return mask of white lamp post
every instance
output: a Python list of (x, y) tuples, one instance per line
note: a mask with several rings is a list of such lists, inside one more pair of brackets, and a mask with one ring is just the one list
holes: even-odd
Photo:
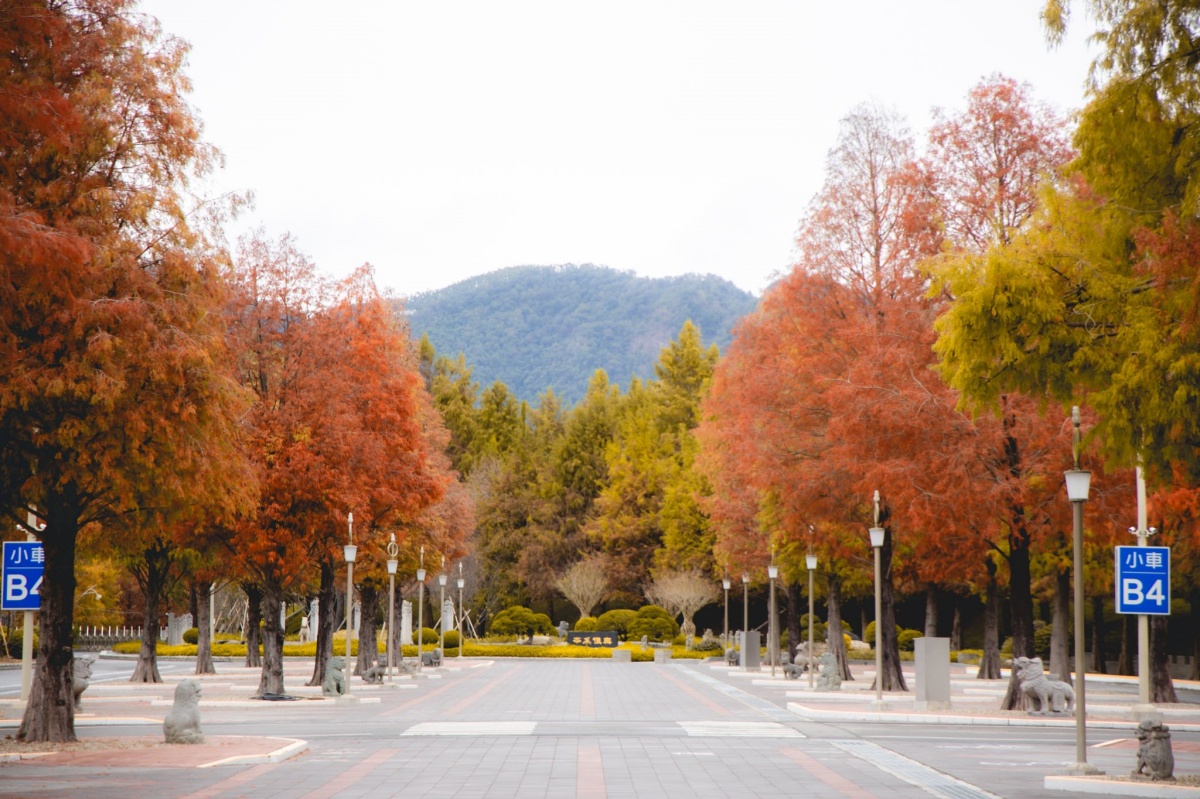
[[(814, 607), (814, 589), (813, 585), (814, 573), (817, 566), (817, 557), (809, 552), (806, 556), (806, 565), (808, 572), (808, 659), (809, 686), (811, 690), (814, 686), (814, 629), (813, 625)], [(827, 631), (827, 642), (829, 639), (829, 632)]]
[[(346, 609), (346, 641), (345, 654), (346, 662), (345, 667), (352, 670), (351, 658), (352, 620), (353, 586), (353, 570), (357, 548), (353, 541), (353, 515), (351, 511), (348, 515), (349, 544), (344, 545), (344, 557), (347, 564)], [(348, 681), (345, 696), (350, 695), (349, 683)]]
[(1082, 567), (1083, 504), (1088, 498), (1090, 486), (1090, 471), (1079, 469), (1080, 426), (1081, 422), (1079, 407), (1072, 407), (1074, 468), (1064, 473), (1068, 498), (1072, 505), (1073, 517), (1073, 553), (1075, 666), (1076, 688), (1076, 761), (1067, 772), (1073, 775), (1094, 774), (1099, 772), (1087, 763), (1086, 746), (1086, 701), (1085, 680), (1086, 668), (1084, 614), (1084, 596)]
[[(749, 625), (748, 618), (748, 592), (749, 578), (748, 574), (744, 572), (742, 576), (743, 592), (743, 606), (744, 614), (742, 633), (742, 645), (744, 648)], [(746, 661), (743, 653), (740, 662), (744, 665)]]
[(418, 604), (417, 662), (416, 667), (419, 672), (422, 668), (423, 619), (423, 587), (426, 574), (423, 564), (423, 557), (424, 547), (420, 547), (420, 563), (417, 573), (417, 577), (419, 585)]
[(882, 655), (882, 620), (881, 579), (882, 575), (881, 566), (881, 549), (884, 543), (885, 535), (885, 529), (878, 526), (880, 496), (877, 489), (874, 493), (874, 526), (869, 529), (870, 542), (874, 552), (875, 612), (875, 639), (874, 643), (876, 654), (876, 703), (882, 704), (883, 660)]
[(444, 555), (442, 561), (442, 570), (438, 577), (440, 601), (438, 620), (439, 646), (440, 654), (444, 655), (444, 633), (445, 629), (444, 610), (445, 603), (444, 596), (448, 578), (444, 571)]
[(459, 601), (457, 610), (458, 614), (459, 649), (458, 654), (459, 658), (463, 657), (465, 647), (465, 643), (463, 625), (463, 591), (465, 583), (463, 575), (463, 566), (460, 561), (459, 568), (460, 573), (457, 579), (457, 586), (459, 594)]
[[(1134, 720), (1161, 719), (1155, 707), (1151, 702), (1151, 681), (1149, 616), (1143, 613), (1138, 615), (1137, 624), (1138, 654), (1138, 675), (1139, 697), (1138, 702), (1130, 709)], [(1129, 532), (1137, 537), (1137, 546), (1144, 547), (1148, 545), (1148, 538), (1156, 533), (1156, 528), (1147, 526), (1148, 521), (1146, 497), (1146, 485), (1140, 455), (1135, 472), (1136, 478), (1137, 528), (1129, 528)]]
[(724, 617), (723, 640), (723, 650), (728, 650), (730, 645), (729, 640), (729, 615), (728, 611), (729, 597), (729, 592), (731, 588), (731, 581), (727, 574), (722, 582), (724, 593)]
[(779, 658), (779, 646), (777, 632), (775, 581), (778, 575), (778, 568), (773, 563), (768, 566), (768, 573), (770, 585), (769, 597), (768, 644), (768, 656), (771, 661), (771, 675), (775, 677), (776, 662)]
[(399, 550), (392, 532), (386, 550), (389, 557), (386, 563), (389, 579), (389, 595), (387, 637), (387, 671), (389, 683), (393, 682), (393, 665), (394, 661), (393, 642), (395, 635), (394, 625), (395, 587), (395, 577), (398, 567), (397, 555)]

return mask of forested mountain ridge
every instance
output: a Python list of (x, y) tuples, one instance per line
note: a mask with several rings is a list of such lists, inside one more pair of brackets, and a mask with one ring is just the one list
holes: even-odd
[(705, 274), (654, 279), (591, 264), (579, 265), (510, 267), (462, 281), (446, 288), (411, 296), (405, 304), (413, 337), (426, 334), (439, 353), (463, 353), (480, 386), (500, 380), (520, 399), (532, 401), (549, 387), (569, 406), (582, 398), (593, 371), (603, 368), (613, 383), (626, 386), (633, 376), (653, 377), (653, 363), (688, 319), (700, 328), (706, 342), (716, 343), (722, 351), (728, 346), (734, 324), (755, 307), (756, 298), (723, 278)]

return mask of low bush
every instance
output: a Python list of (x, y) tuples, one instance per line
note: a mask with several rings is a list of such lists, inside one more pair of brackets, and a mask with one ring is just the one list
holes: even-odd
[(597, 618), (590, 616), (583, 616), (574, 624), (574, 630), (578, 632), (594, 632), (600, 630)]
[(436, 629), (428, 627), (422, 627), (419, 632), (421, 643), (426, 646), (436, 646), (439, 642), (439, 635)]
[(460, 642), (458, 630), (452, 630), (444, 633), (444, 650), (457, 649)]
[(192, 627), (184, 631), (182, 635), (182, 639), (184, 643), (195, 645), (198, 644), (199, 635), (199, 631), (197, 627)]
[(557, 631), (549, 617), (543, 613), (535, 613), (527, 607), (513, 606), (497, 614), (491, 621), (490, 632), (497, 635), (506, 635), (531, 636), (535, 634), (551, 635)]
[(924, 633), (920, 631), (909, 629), (901, 629), (898, 633), (898, 646), (901, 651), (914, 651), (915, 640), (924, 637)]
[(645, 637), (649, 640), (659, 642), (673, 639), (680, 633), (679, 625), (671, 615), (663, 608), (653, 605), (647, 605), (637, 611), (634, 619), (629, 622), (626, 631), (626, 639), (634, 640)]
[(623, 640), (627, 637), (628, 626), (637, 616), (636, 611), (625, 609), (615, 609), (603, 613), (597, 620), (597, 629), (601, 631), (616, 631)]

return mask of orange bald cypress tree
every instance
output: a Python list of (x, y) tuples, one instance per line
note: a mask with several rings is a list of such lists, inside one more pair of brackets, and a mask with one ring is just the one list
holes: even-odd
[(0, 6), (0, 356), (0, 492), (7, 500), (2, 512), (24, 525), (27, 510), (35, 510), (47, 526), (39, 534), (45, 549), (40, 638), (34, 687), (18, 735), (29, 742), (74, 740), (71, 686), (75, 543), (81, 526), (145, 509), (243, 502), (251, 485), (233, 451), (241, 393), (222, 371), (220, 293), (212, 251), (189, 221), (187, 181), (211, 168), (216, 154), (200, 141), (198, 124), (186, 102), (185, 44), (165, 36), (125, 0), (14, 0)]

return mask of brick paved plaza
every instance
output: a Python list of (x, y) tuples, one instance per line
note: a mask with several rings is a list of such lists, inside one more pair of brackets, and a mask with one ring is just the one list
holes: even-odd
[[(311, 673), (311, 661), (288, 661), (286, 683), (296, 702), (250, 701), (259, 672), (219, 662), (217, 675), (202, 678), (204, 744), (61, 753), (0, 763), (0, 795), (28, 797), (311, 797), (700, 797), (943, 797), (955, 799), (1069, 797), (1081, 794), (1044, 789), (1044, 776), (1063, 773), (1074, 757), (1074, 730), (1069, 719), (998, 718), (987, 714), (1003, 684), (957, 679), (953, 716), (913, 713), (911, 694), (890, 696), (882, 709), (872, 704), (867, 672), (836, 696), (807, 693), (807, 684), (739, 672), (709, 661), (625, 664), (608, 661), (465, 659), (390, 686), (369, 686), (352, 679), (353, 704), (319, 699), (319, 690), (302, 685)], [(165, 684), (145, 687), (126, 682), (133, 663), (102, 661), (76, 722), (80, 738), (161, 739), (161, 723), (177, 680), (192, 676), (190, 662), (163, 662)], [(1090, 685), (1089, 694), (1096, 694), (1096, 726), (1089, 729), (1089, 761), (1111, 774), (1128, 774), (1135, 760), (1130, 721), (1120, 718), (1134, 697), (1129, 681)], [(1167, 719), (1174, 732), (1178, 774), (1199, 772), (1200, 708), (1181, 708)], [(5, 732), (13, 734), (17, 721), (9, 698)]]

